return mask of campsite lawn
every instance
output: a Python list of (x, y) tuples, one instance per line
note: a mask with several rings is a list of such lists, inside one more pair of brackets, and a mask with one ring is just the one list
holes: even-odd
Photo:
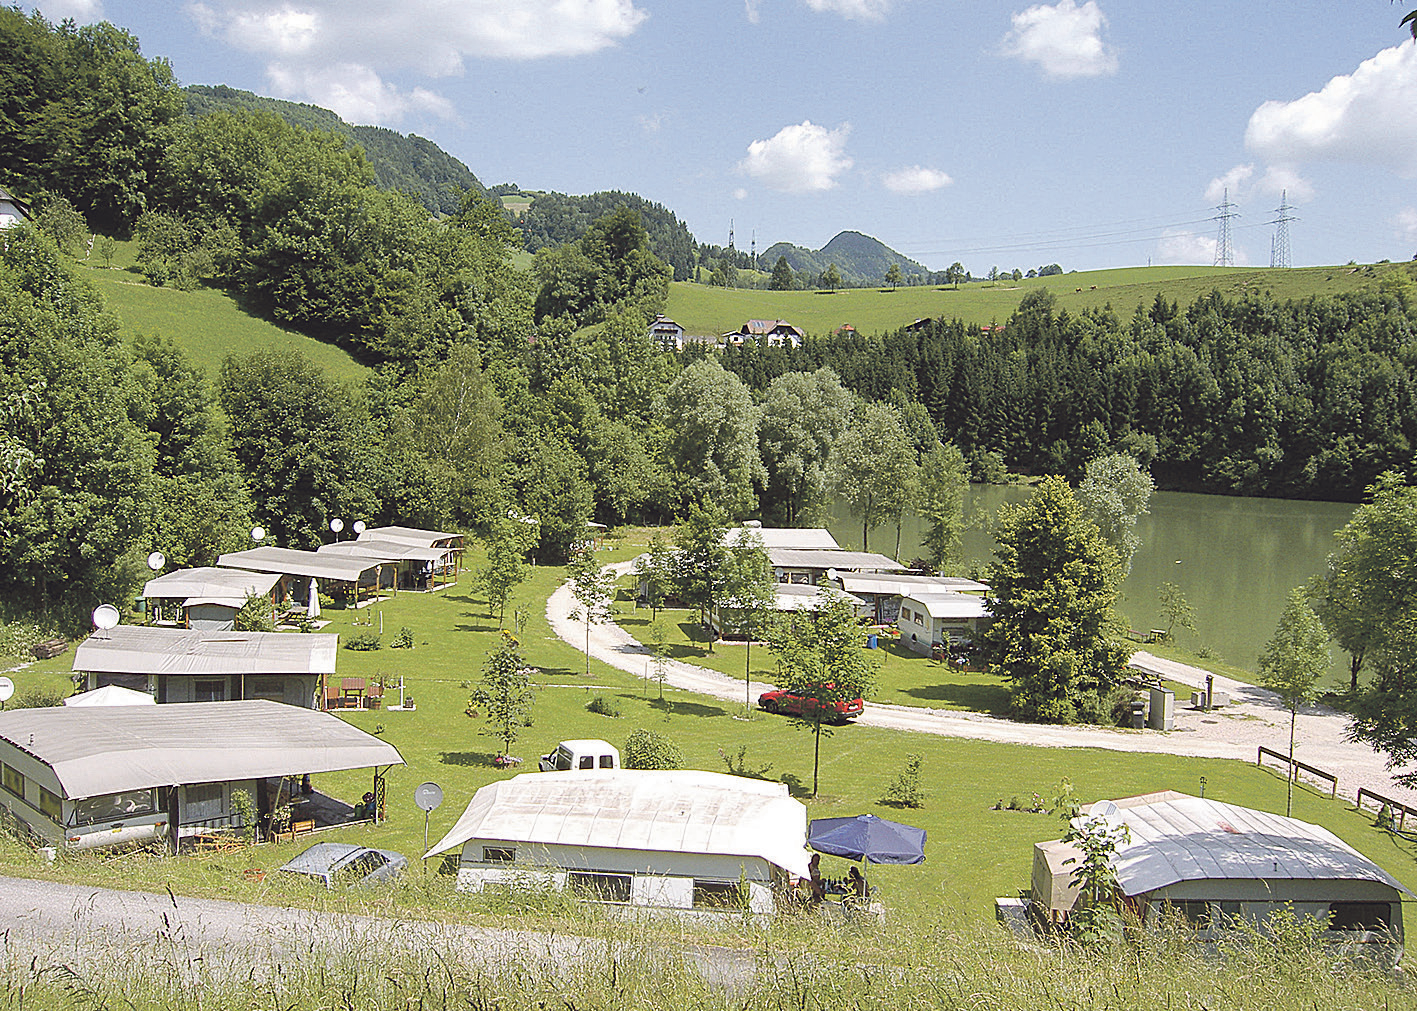
[[(1028, 887), (1033, 843), (1061, 834), (1057, 818), (1007, 809), (1012, 798), (1027, 808), (1036, 792), (1047, 803), (1065, 775), (1085, 801), (1169, 789), (1197, 793), (1204, 775), (1207, 797), (1282, 812), (1285, 782), (1277, 776), (1241, 762), (1087, 750), (1046, 749), (934, 737), (856, 726), (836, 728), (821, 740), (820, 797), (807, 798), (812, 778), (812, 736), (788, 719), (757, 713), (743, 720), (742, 706), (667, 688), (660, 703), (658, 687), (594, 661), (586, 679), (582, 653), (552, 637), (544, 615), (544, 600), (565, 575), (560, 568), (539, 568), (516, 594), (530, 612), (521, 638), (528, 660), (539, 669), (533, 720), (511, 752), (533, 770), (536, 756), (566, 738), (601, 737), (622, 748), (629, 732), (641, 726), (668, 736), (683, 750), (687, 767), (720, 771), (745, 747), (743, 765), (769, 779), (783, 781), (808, 804), (810, 817), (873, 812), (922, 826), (930, 833), (924, 866), (867, 868), (888, 906), (905, 918), (985, 919), (993, 897)], [(396, 913), (469, 917), (489, 907), (453, 893), (450, 877), (418, 874), (425, 821), (411, 799), (417, 784), (437, 781), (447, 800), (429, 819), (429, 839), (435, 842), (455, 822), (478, 787), (513, 774), (492, 765), (499, 748), (481, 719), (465, 715), (468, 694), (495, 639), (497, 627), (466, 572), (458, 584), (434, 595), (403, 593), (373, 610), (374, 629), (382, 614), (385, 643), (405, 624), (414, 631), (414, 650), (338, 651), (339, 675), (403, 677), (416, 711), (336, 711), (341, 718), (396, 745), (408, 764), (390, 771), (387, 823), (330, 830), (317, 838), (366, 842), (399, 850), (414, 859), (409, 884), (376, 901), (392, 903)], [(314, 901), (307, 892), (268, 873), (258, 882), (246, 870), (270, 872), (313, 839), (307, 836), (297, 842), (258, 846), (241, 852), (172, 860), (140, 856), (91, 855), (68, 858), (49, 868), (16, 847), (0, 847), (0, 871), (194, 894), (302, 904)], [(1378, 830), (1347, 805), (1301, 789), (1295, 799), (1295, 815), (1326, 826), (1386, 867), (1408, 886), (1417, 886), (1413, 847)], [(922, 756), (927, 802), (921, 810), (895, 810), (878, 802), (912, 752)], [(72, 654), (11, 674), (21, 691), (37, 683), (66, 685)], [(316, 776), (317, 788), (351, 802), (369, 787), (368, 771)], [(328, 632), (362, 631), (371, 611), (327, 610)], [(945, 669), (888, 652), (885, 681), (902, 671), (925, 670), (930, 678)], [(585, 706), (599, 694), (620, 706), (618, 719), (590, 712)], [(638, 549), (628, 542), (602, 554), (607, 561), (630, 556)], [(830, 859), (827, 874), (844, 874), (845, 863)], [(727, 668), (742, 655), (722, 651)]]

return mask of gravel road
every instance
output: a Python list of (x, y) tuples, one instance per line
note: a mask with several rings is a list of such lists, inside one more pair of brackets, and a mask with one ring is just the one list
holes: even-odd
[[(997, 742), (1049, 747), (1088, 748), (1255, 761), (1260, 745), (1286, 754), (1288, 746), (1289, 710), (1276, 693), (1215, 675), (1215, 690), (1229, 695), (1232, 703), (1209, 713), (1189, 708), (1189, 699), (1177, 699), (1175, 729), (1168, 732), (1023, 724), (983, 715), (870, 702), (857, 722), (861, 725)], [(1318, 704), (1299, 710), (1295, 759), (1339, 776), (1339, 794), (1352, 800), (1361, 786), (1417, 807), (1417, 791), (1395, 784), (1382, 756), (1366, 746), (1345, 740), (1346, 717)], [(720, 673), (680, 661), (670, 661), (666, 682), (676, 688), (740, 704), (774, 686), (756, 681), (749, 685)], [(650, 651), (616, 624), (604, 623), (590, 628), (590, 652), (595, 658), (639, 677), (646, 673)], [(585, 625), (571, 616), (577, 607), (568, 582), (550, 596), (545, 613), (554, 633), (578, 650), (585, 649)], [(1171, 680), (1204, 689), (1208, 671), (1138, 651), (1132, 665)], [(616, 578), (629, 572), (635, 563), (628, 561), (605, 567)]]

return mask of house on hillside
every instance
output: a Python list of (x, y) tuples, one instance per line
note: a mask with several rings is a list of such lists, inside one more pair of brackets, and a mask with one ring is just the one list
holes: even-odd
[(59, 707), (16, 709), (0, 714), (0, 821), (40, 845), (79, 849), (164, 840), (174, 851), (189, 836), (245, 827), (235, 795), (245, 791), (254, 802), (256, 819), (263, 823), (276, 808), (290, 802), (297, 813), (348, 810), (348, 805), (323, 805), (298, 790), (301, 776), (373, 767), (375, 797), (383, 796), (383, 772), (404, 762), (395, 747), (328, 714), (258, 700), (173, 706)]
[(335, 677), (338, 635), (242, 632), (121, 625), (95, 633), (76, 647), (72, 667), (75, 675), (82, 675), (86, 691), (114, 684), (153, 695), (158, 703), (175, 703), (267, 699), (306, 709), (317, 707), (322, 682)]
[(769, 320), (751, 319), (744, 323), (738, 330), (725, 333), (722, 338), (726, 345), (741, 346), (751, 340), (762, 347), (800, 347), (805, 336), (805, 331), (783, 320)]
[(2, 186), (0, 186), (0, 230), (4, 229), (31, 219), (32, 215), (29, 204), (15, 196)]
[(785, 784), (701, 771), (598, 770), (523, 774), (479, 788), (455, 826), (425, 856), (459, 850), (457, 888), (476, 892), (489, 885), (566, 888), (588, 899), (613, 905), (673, 910), (682, 914), (736, 912), (771, 914), (793, 878), (808, 876), (805, 806), (791, 797)]
[(675, 321), (660, 313), (650, 325), (649, 330), (649, 338), (666, 350), (683, 351), (685, 335), (684, 328)]
[[(1214, 939), (1241, 922), (1261, 927), (1273, 915), (1283, 912), (1324, 921), (1331, 940), (1388, 945), (1400, 956), (1403, 937), (1402, 904), (1412, 894), (1391, 875), (1325, 829), (1301, 820), (1169, 791), (1096, 804), (1087, 816), (1126, 826), (1129, 838), (1115, 850), (1112, 861), (1125, 902), (1144, 923), (1155, 926), (1168, 911), (1188, 922), (1202, 938)], [(1035, 844), (1029, 911), (1036, 924), (1064, 923), (1076, 907), (1079, 889), (1072, 884), (1081, 853), (1073, 844), (1055, 840)], [(1001, 915), (1018, 900), (1000, 900)]]

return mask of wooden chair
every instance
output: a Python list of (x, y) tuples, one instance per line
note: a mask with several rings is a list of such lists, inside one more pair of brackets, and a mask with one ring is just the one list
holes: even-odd
[(377, 683), (369, 686), (364, 695), (364, 700), (365, 708), (370, 709), (378, 709), (381, 705), (384, 690), (382, 685)]
[(324, 709), (342, 708), (344, 703), (341, 689), (332, 685), (327, 684), (324, 689)]

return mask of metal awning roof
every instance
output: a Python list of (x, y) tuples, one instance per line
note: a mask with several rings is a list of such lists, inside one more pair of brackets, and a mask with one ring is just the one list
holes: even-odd
[(441, 542), (456, 542), (445, 545), (451, 547), (462, 547), (463, 534), (428, 530), (395, 525), (391, 526), (368, 528), (359, 534), (358, 539), (373, 541), (385, 540), (426, 547), (436, 546)]
[(903, 602), (910, 601), (922, 608), (933, 618), (957, 619), (958, 620), (990, 617), (992, 613), (985, 597), (962, 593), (911, 593), (903, 597)]
[[(1412, 895), (1390, 874), (1322, 827), (1290, 817), (1167, 791), (1162, 794), (1116, 801), (1117, 811), (1108, 818), (1127, 824), (1131, 840), (1118, 848), (1113, 860), (1123, 893), (1134, 896), (1181, 882), (1222, 879), (1269, 880), (1278, 879), (1355, 880), (1379, 882)], [(1060, 864), (1077, 849), (1059, 842), (1051, 854)]]
[(144, 788), (347, 770), (404, 763), (396, 748), (326, 713), (264, 700), (148, 706), (20, 709), (0, 713), (0, 741), (28, 754), (53, 769), (67, 798), (75, 799)]
[(987, 592), (987, 584), (961, 577), (942, 577), (915, 575), (840, 572), (838, 576), (844, 590), (852, 593), (883, 596), (903, 596), (925, 593), (944, 593)]
[(72, 669), (80, 672), (164, 675), (179, 674), (203, 676), (307, 674), (335, 674), (338, 636), (333, 634), (313, 634), (216, 631), (121, 625), (92, 635), (76, 647)]
[(259, 547), (221, 555), (218, 560), (222, 566), (272, 573), (346, 582), (357, 582), (367, 573), (377, 568), (378, 560), (318, 552), (272, 547)]
[(725, 531), (722, 543), (729, 547), (751, 542), (755, 540), (767, 549), (827, 550), (838, 550), (840, 545), (825, 528), (783, 528), (739, 526), (729, 528)]
[(279, 573), (255, 572), (238, 568), (199, 567), (175, 570), (147, 581), (142, 594), (144, 598), (175, 599), (195, 598), (212, 599), (237, 599), (244, 602), (245, 598), (254, 594), (268, 594), (280, 579)]
[(414, 561), (437, 562), (443, 560), (453, 549), (445, 547), (425, 547), (398, 541), (361, 539), (322, 546), (317, 553), (369, 558), (388, 563), (395, 563), (399, 561)]
[(781, 568), (869, 570), (902, 571), (907, 567), (884, 555), (876, 553), (833, 550), (778, 548), (768, 548), (768, 554), (772, 564)]
[(802, 877), (808, 873), (805, 806), (790, 796), (786, 785), (699, 771), (606, 770), (524, 774), (480, 788), (457, 823), (426, 855), (437, 855), (475, 838), (518, 843), (645, 851), (759, 857)]

